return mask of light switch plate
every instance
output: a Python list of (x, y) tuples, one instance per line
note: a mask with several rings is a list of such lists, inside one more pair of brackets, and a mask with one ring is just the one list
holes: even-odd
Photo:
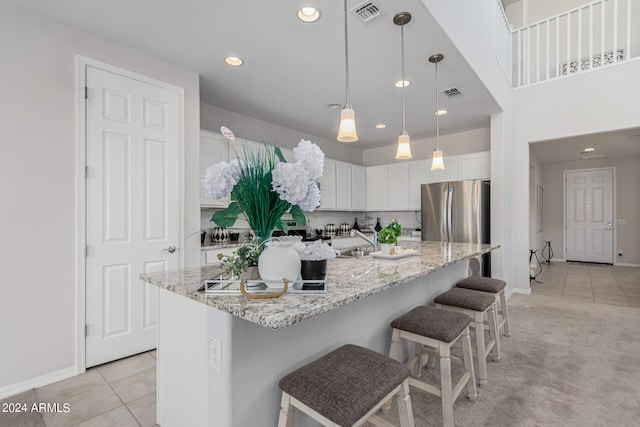
[(211, 336), (209, 338), (209, 362), (210, 368), (217, 372), (217, 373), (221, 373), (221, 341), (215, 337)]
[(626, 219), (618, 219), (617, 221), (618, 225), (625, 225), (626, 223)]

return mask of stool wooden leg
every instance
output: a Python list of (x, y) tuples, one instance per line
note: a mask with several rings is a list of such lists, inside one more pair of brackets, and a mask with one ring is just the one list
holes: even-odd
[(505, 290), (503, 289), (500, 294), (500, 296), (501, 314), (505, 322), (504, 326), (504, 330), (505, 336), (509, 337), (510, 335), (510, 324), (507, 305), (506, 300)]
[(466, 371), (470, 373), (470, 378), (467, 384), (468, 397), (471, 401), (475, 401), (477, 397), (476, 381), (473, 363), (473, 358), (470, 337), (469, 331), (469, 327), (467, 327), (464, 332), (461, 338), (462, 342), (463, 354), (463, 358)]
[[(391, 345), (390, 346), (389, 357), (397, 361), (402, 362), (401, 358), (402, 352), (402, 345), (400, 335), (400, 330), (393, 328)], [(387, 414), (390, 412), (393, 401), (389, 399), (382, 405), (381, 409), (382, 413)]]
[(482, 312), (474, 312), (474, 318), (477, 350), (478, 368), (479, 383), (482, 385), (488, 385), (488, 378), (486, 362), (486, 352), (484, 330), (484, 325), (483, 318), (484, 316)]
[(287, 393), (283, 392), (281, 402), (281, 408), (279, 416), (278, 427), (293, 427), (293, 413), (291, 403), (291, 396)]
[(439, 348), (440, 358), (441, 382), (441, 397), (443, 416), (443, 425), (446, 427), (453, 427), (454, 425), (453, 412), (452, 387), (450, 349), (449, 344), (441, 343)]
[(417, 378), (421, 377), (422, 368), (423, 364), (422, 365), (423, 359), (422, 361), (423, 349), (422, 351), (423, 346), (421, 344), (417, 343), (415, 345), (415, 355), (416, 361), (413, 366), (413, 376)]
[(414, 427), (414, 420), (412, 406), (409, 389), (409, 383), (407, 378), (403, 383), (401, 387), (396, 400), (398, 405), (398, 409), (401, 427)]
[(494, 303), (488, 311), (488, 317), (490, 332), (491, 337), (495, 340), (495, 344), (490, 352), (493, 354), (493, 361), (499, 362), (501, 358), (501, 348), (500, 335), (497, 324), (498, 324), (497, 313), (497, 305)]

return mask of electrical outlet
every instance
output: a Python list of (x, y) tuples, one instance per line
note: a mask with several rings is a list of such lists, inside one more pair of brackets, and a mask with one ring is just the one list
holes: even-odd
[(210, 368), (219, 373), (221, 373), (221, 341), (213, 336), (209, 336), (209, 354)]
[(621, 257), (623, 256), (623, 251), (622, 249), (618, 249), (618, 256)]

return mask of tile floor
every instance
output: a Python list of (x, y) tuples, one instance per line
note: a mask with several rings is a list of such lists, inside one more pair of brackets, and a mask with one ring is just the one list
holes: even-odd
[(58, 403), (61, 409), (66, 402), (70, 410), (66, 413), (62, 411), (14, 414), (0, 413), (0, 427), (75, 427), (151, 427), (156, 425), (156, 354), (155, 350), (89, 369), (83, 374), (11, 397), (0, 402), (26, 403), (29, 409), (34, 402)]
[(543, 271), (537, 278), (542, 284), (531, 281), (533, 294), (550, 296), (570, 300), (590, 303), (614, 305), (640, 308), (640, 268), (581, 263), (552, 262), (550, 265), (542, 263)]

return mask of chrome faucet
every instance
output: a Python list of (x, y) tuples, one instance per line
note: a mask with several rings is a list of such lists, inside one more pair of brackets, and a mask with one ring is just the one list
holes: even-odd
[(372, 246), (374, 251), (379, 251), (378, 234), (376, 231), (373, 231), (373, 240), (363, 233), (357, 230), (353, 229), (350, 232), (350, 237), (354, 237), (358, 236), (364, 240)]

